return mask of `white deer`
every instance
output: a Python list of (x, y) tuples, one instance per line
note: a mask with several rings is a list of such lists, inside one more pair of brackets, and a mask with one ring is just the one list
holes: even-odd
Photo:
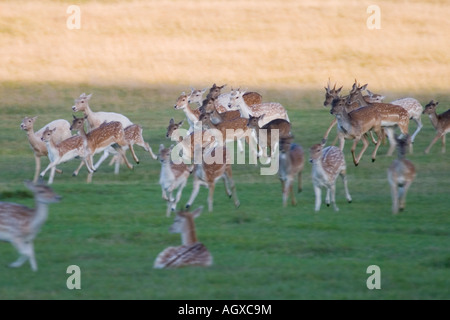
[[(166, 215), (169, 216), (171, 211), (175, 211), (177, 204), (180, 200), (183, 190), (192, 171), (192, 166), (188, 166), (184, 163), (176, 164), (171, 160), (171, 156), (172, 148), (165, 148), (163, 144), (161, 144), (159, 150), (159, 155), (158, 157), (161, 163), (161, 169), (159, 182), (162, 189), (162, 198), (167, 201), (167, 208)], [(174, 199), (172, 193), (176, 190), (178, 190), (175, 198)]]
[(49, 186), (39, 184), (35, 185), (30, 181), (26, 181), (25, 186), (34, 194), (35, 204), (35, 208), (30, 208), (20, 204), (5, 202), (0, 202), (0, 240), (9, 241), (16, 249), (20, 255), (18, 259), (9, 265), (11, 267), (19, 267), (28, 260), (33, 271), (37, 271), (38, 267), (36, 262), (33, 241), (48, 217), (48, 204), (61, 201), (61, 197), (54, 192)]
[(169, 232), (174, 233), (181, 233), (182, 245), (174, 247), (169, 247), (163, 250), (156, 258), (154, 264), (154, 268), (158, 269), (169, 268), (176, 268), (188, 266), (196, 266), (207, 267), (212, 265), (213, 261), (212, 256), (206, 247), (200, 242), (198, 242), (195, 227), (194, 219), (200, 215), (204, 207), (198, 207), (194, 212), (182, 211), (177, 212), (174, 222), (170, 227)]
[[(43, 133), (46, 127), (48, 127), (51, 129), (56, 129), (54, 134), (52, 135), (53, 141), (57, 144), (66, 139), (72, 136), (70, 128), (70, 124), (67, 120), (61, 119), (55, 120), (49, 123), (35, 133), (33, 128), (36, 120), (37, 116), (34, 117), (25, 117), (22, 122), (20, 126), (22, 130), (26, 131), (27, 136), (31, 147), (34, 153), (35, 159), (35, 172), (33, 182), (37, 183), (39, 175), (41, 168), (41, 157), (45, 156), (46, 157), (48, 156), (48, 152), (47, 148), (45, 144), (41, 139)], [(62, 171), (58, 169), (55, 170), (61, 173)]]
[(312, 164), (312, 181), (314, 186), (315, 196), (315, 210), (316, 212), (320, 210), (321, 202), (321, 188), (325, 186), (327, 192), (325, 201), (328, 207), (331, 201), (335, 211), (340, 211), (336, 204), (335, 197), (336, 180), (339, 175), (343, 180), (346, 197), (349, 203), (353, 200), (352, 199), (348, 190), (346, 172), (346, 164), (344, 156), (342, 152), (338, 147), (330, 146), (323, 148), (323, 144), (315, 144), (310, 149), (310, 161)]
[[(75, 99), (75, 103), (72, 107), (73, 112), (82, 112), (87, 118), (87, 132), (97, 128), (105, 122), (117, 121), (121, 123), (124, 129), (134, 124), (130, 119), (123, 115), (118, 113), (112, 112), (93, 112), (89, 105), (89, 101), (93, 94), (86, 95), (85, 93), (82, 93), (79, 98)], [(117, 154), (114, 148), (106, 148), (101, 158), (97, 162), (94, 167), (95, 171), (99, 167), (102, 162), (111, 154)], [(140, 140), (142, 140), (142, 143), (137, 143), (142, 147), (150, 154), (153, 159), (157, 158), (148, 143), (144, 142), (141, 134)], [(117, 160), (116, 165), (115, 173), (117, 174), (119, 170), (119, 166), (120, 162)], [(74, 172), (74, 175), (77, 175), (82, 165), (82, 163), (79, 168)], [(136, 160), (136, 155), (134, 154), (132, 155)], [(132, 154), (135, 151), (133, 149)]]

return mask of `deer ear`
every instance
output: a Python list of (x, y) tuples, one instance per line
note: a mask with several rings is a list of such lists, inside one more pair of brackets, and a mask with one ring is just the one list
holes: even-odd
[(172, 117), (169, 122), (169, 124), (172, 124), (170, 125), (174, 124), (174, 120)]
[(160, 144), (159, 151), (160, 152), (165, 148), (163, 144)]
[(88, 99), (89, 101), (92, 96), (92, 93), (86, 96), (87, 101)]
[(184, 120), (180, 121), (178, 124), (181, 128), (182, 124), (183, 126)]
[(437, 100), (435, 103), (436, 107), (439, 103)]
[(192, 213), (193, 218), (197, 218), (201, 214), (203, 210), (203, 206), (201, 206), (194, 211)]
[(340, 88), (336, 90), (336, 93), (339, 94), (343, 87), (342, 85)]

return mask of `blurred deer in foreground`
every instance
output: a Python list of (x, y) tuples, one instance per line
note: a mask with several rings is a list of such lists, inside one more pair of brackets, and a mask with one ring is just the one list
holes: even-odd
[(25, 261), (29, 260), (32, 270), (37, 272), (37, 265), (35, 257), (33, 242), (37, 234), (48, 217), (48, 204), (59, 202), (62, 198), (54, 192), (49, 186), (39, 184), (35, 185), (30, 181), (26, 181), (25, 186), (33, 193), (35, 201), (35, 208), (30, 208), (20, 204), (5, 202), (0, 202), (0, 240), (4, 240), (10, 242), (16, 248), (20, 255), (18, 259), (9, 265), (11, 267), (20, 267)]
[(175, 268), (187, 266), (202, 266), (204, 267), (212, 265), (213, 259), (209, 251), (202, 243), (198, 242), (196, 234), (194, 219), (200, 215), (204, 207), (200, 207), (193, 212), (183, 211), (177, 212), (174, 222), (170, 227), (169, 232), (174, 233), (181, 233), (182, 245), (175, 247), (168, 247), (159, 254), (155, 260), (154, 264), (154, 268), (160, 269), (165, 268)]
[(392, 210), (393, 214), (397, 214), (399, 210), (402, 211), (405, 207), (406, 194), (416, 175), (416, 171), (412, 162), (405, 158), (406, 148), (410, 143), (410, 137), (406, 136), (402, 138), (395, 136), (398, 152), (398, 158), (394, 160), (388, 170), (388, 180), (391, 187), (392, 205)]

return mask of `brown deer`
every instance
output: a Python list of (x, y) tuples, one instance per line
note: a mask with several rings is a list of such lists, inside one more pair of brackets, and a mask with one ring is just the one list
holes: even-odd
[[(358, 85), (356, 79), (347, 98), (347, 106), (356, 103), (361, 107), (368, 107), (375, 108), (379, 114), (381, 121), (381, 125), (388, 138), (390, 143), (390, 147), (387, 153), (389, 157), (395, 149), (394, 128), (397, 125), (403, 135), (407, 135), (409, 123), (411, 116), (405, 108), (396, 104), (389, 103), (375, 103), (367, 102), (362, 95), (362, 91), (366, 89), (367, 84), (360, 86)], [(379, 137), (383, 137), (384, 135)]]
[(200, 113), (199, 109), (193, 109), (189, 106), (189, 102), (190, 96), (182, 92), (182, 94), (178, 97), (176, 102), (174, 106), (175, 109), (179, 110), (183, 110), (186, 116), (189, 126), (188, 134), (192, 133), (194, 130), (199, 129), (197, 125), (197, 123), (201, 113)]
[(181, 233), (182, 245), (175, 247), (169, 247), (160, 252), (154, 262), (154, 268), (158, 269), (169, 268), (176, 268), (188, 266), (196, 266), (207, 267), (212, 265), (213, 261), (212, 256), (206, 247), (200, 242), (198, 242), (195, 227), (194, 219), (200, 215), (204, 207), (198, 207), (194, 212), (182, 211), (177, 211), (174, 222), (169, 229), (169, 232), (174, 233)]
[(429, 153), (432, 146), (440, 139), (442, 140), (442, 147), (441, 152), (445, 154), (445, 143), (446, 135), (450, 130), (450, 109), (440, 114), (436, 114), (436, 108), (439, 102), (434, 102), (436, 101), (432, 100), (425, 106), (423, 113), (428, 115), (431, 121), (431, 122), (435, 129), (437, 134), (436, 135), (431, 142), (429, 146), (425, 149), (425, 153)]
[[(247, 126), (255, 132), (257, 142), (259, 146), (261, 151), (260, 156), (267, 157), (267, 144), (272, 142), (272, 131), (276, 132), (279, 137), (286, 136), (286, 137), (291, 135), (291, 123), (284, 119), (274, 119), (262, 126), (258, 124), (264, 122), (265, 113), (261, 115), (259, 116), (250, 116), (247, 122)], [(278, 148), (279, 138), (271, 148), (271, 157), (275, 156), (275, 152)], [(266, 133), (266, 142), (264, 139), (260, 139), (262, 131)]]
[(82, 137), (78, 135), (72, 136), (69, 138), (64, 140), (57, 144), (53, 141), (52, 136), (56, 132), (56, 128), (52, 129), (48, 127), (44, 130), (41, 139), (46, 145), (50, 162), (48, 166), (40, 174), (40, 178), (43, 179), (47, 171), (51, 169), (50, 178), (49, 176), (48, 185), (53, 183), (55, 169), (58, 164), (63, 163), (78, 157), (86, 161), (84, 141)]
[(293, 143), (293, 135), (289, 136), (281, 136), (279, 147), (279, 170), (278, 172), (281, 183), (282, 191), (282, 198), (283, 206), (286, 207), (289, 194), (291, 195), (291, 202), (294, 207), (297, 203), (294, 190), (293, 192), (293, 184), (295, 177), (297, 177), (298, 183), (298, 192), (302, 192), (302, 173), (304, 166), (304, 153), (301, 146)]
[(315, 211), (318, 212), (321, 206), (321, 188), (325, 186), (327, 192), (325, 201), (328, 207), (331, 201), (335, 211), (340, 211), (336, 204), (335, 197), (336, 180), (338, 176), (341, 176), (344, 186), (346, 197), (348, 202), (351, 203), (352, 199), (349, 193), (347, 183), (345, 158), (342, 152), (338, 147), (330, 146), (324, 148), (324, 144), (315, 144), (310, 149), (310, 161), (312, 164), (312, 181), (314, 186), (315, 196)]
[[(234, 90), (231, 87), (231, 91), (227, 93), (221, 93), (221, 91), (226, 85), (221, 86), (217, 86), (214, 84), (211, 88), (205, 100), (211, 98), (215, 99), (214, 101), (216, 109), (220, 113), (224, 113), (228, 111), (235, 111), (233, 110), (239, 111), (237, 107), (230, 107), (229, 105), (231, 96), (235, 95), (240, 89)], [(247, 105), (259, 104), (262, 103), (262, 95), (256, 92), (244, 92), (243, 98)]]
[[(60, 143), (62, 141), (71, 137), (72, 135), (70, 129), (70, 123), (63, 119), (54, 120), (43, 127), (36, 132), (35, 133), (33, 129), (37, 116), (33, 117), (25, 117), (20, 125), (21, 129), (25, 131), (27, 135), (30, 145), (34, 153), (35, 161), (35, 172), (33, 180), (34, 183), (37, 183), (39, 175), (41, 168), (41, 157), (45, 156), (46, 157), (48, 156), (48, 152), (47, 148), (45, 144), (41, 139), (43, 133), (46, 127), (48, 127), (51, 129), (56, 129), (54, 135), (53, 133), (52, 138), (56, 144)], [(55, 168), (55, 171), (62, 173), (62, 171)]]
[[(182, 192), (192, 171), (192, 166), (188, 166), (184, 163), (176, 164), (171, 160), (171, 156), (172, 148), (165, 148), (163, 144), (161, 144), (159, 150), (159, 155), (158, 157), (161, 163), (161, 169), (159, 182), (162, 189), (162, 198), (167, 201), (167, 208), (166, 215), (169, 216), (171, 211), (175, 211), (177, 204), (181, 198)], [(176, 198), (173, 198), (172, 193), (177, 190)]]
[(239, 207), (240, 203), (237, 197), (236, 188), (232, 176), (231, 162), (229, 158), (229, 154), (226, 147), (222, 146), (208, 149), (204, 148), (202, 150), (202, 159), (201, 164), (195, 164), (194, 173), (193, 189), (190, 197), (186, 205), (186, 209), (190, 207), (197, 196), (201, 185), (205, 186), (209, 189), (208, 202), (208, 208), (209, 212), (213, 212), (213, 202), (215, 186), (216, 182), (223, 177), (225, 185), (226, 192), (229, 197), (233, 197), (235, 208)]
[[(124, 151), (122, 147), (128, 146), (132, 150), (132, 146), (130, 142), (125, 139), (125, 132), (121, 123), (118, 121), (105, 122), (100, 126), (88, 133), (85, 132), (84, 124), (86, 117), (76, 118), (78, 117), (73, 116), (73, 121), (71, 126), (71, 130), (77, 130), (84, 141), (85, 147), (86, 164), (90, 170), (90, 174), (95, 171), (93, 163), (93, 155), (103, 151), (110, 146), (116, 144), (120, 147), (115, 148), (120, 154), (124, 160), (129, 169), (133, 169), (133, 165), (129, 163)], [(138, 160), (135, 156), (134, 159), (138, 164)], [(131, 153), (134, 155), (134, 151)]]
[(405, 136), (402, 138), (395, 136), (398, 153), (398, 158), (394, 160), (388, 170), (388, 180), (391, 187), (392, 205), (392, 210), (393, 214), (397, 214), (399, 210), (403, 211), (405, 207), (406, 194), (416, 175), (416, 171), (412, 162), (405, 158), (406, 148), (410, 142), (409, 136)]
[(60, 202), (61, 198), (48, 186), (40, 184), (36, 185), (30, 181), (26, 181), (25, 185), (33, 194), (35, 202), (35, 208), (30, 208), (20, 204), (5, 202), (0, 202), (0, 239), (11, 243), (19, 253), (20, 257), (8, 266), (13, 267), (19, 267), (28, 260), (33, 271), (37, 271), (37, 266), (34, 249), (33, 241), (48, 217), (48, 204)]
[[(362, 156), (369, 144), (365, 134), (370, 130), (374, 130), (378, 137), (382, 137), (381, 118), (379, 113), (375, 108), (365, 107), (357, 109), (349, 113), (346, 110), (346, 100), (342, 98), (338, 98), (332, 101), (332, 106), (330, 113), (336, 116), (337, 121), (341, 131), (343, 131), (347, 138), (354, 140), (351, 150), (354, 164), (357, 166)], [(374, 162), (376, 157), (376, 153), (381, 143), (381, 139), (378, 140), (372, 155), (372, 162)], [(361, 139), (363, 142), (363, 147), (357, 157), (355, 154), (356, 146)]]

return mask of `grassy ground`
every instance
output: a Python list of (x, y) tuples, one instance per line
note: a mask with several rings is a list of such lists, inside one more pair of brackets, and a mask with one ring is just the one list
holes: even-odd
[[(112, 168), (105, 163), (94, 176), (92, 184), (85, 184), (86, 171), (73, 178), (71, 173), (78, 163), (73, 161), (63, 165), (64, 173), (55, 177), (54, 189), (64, 198), (60, 203), (51, 205), (49, 218), (34, 244), (39, 270), (34, 274), (27, 264), (18, 269), (6, 268), (18, 255), (9, 243), (0, 243), (0, 298), (5, 299), (378, 299), (447, 299), (450, 271), (449, 230), (449, 155), (441, 154), (438, 142), (427, 156), (423, 152), (435, 133), (427, 117), (423, 117), (424, 127), (416, 139), (415, 152), (407, 157), (417, 166), (418, 175), (408, 194), (406, 211), (396, 216), (391, 215), (391, 202), (386, 170), (392, 159), (385, 156), (388, 145), (381, 146), (376, 163), (370, 163), (370, 152), (365, 155), (358, 167), (352, 166), (348, 142), (344, 151), (348, 164), (349, 188), (354, 201), (346, 204), (341, 180), (337, 184), (337, 203), (340, 208), (339, 214), (324, 205), (319, 213), (314, 213), (314, 196), (310, 175), (311, 165), (306, 163), (303, 178), (303, 192), (297, 196), (298, 206), (282, 208), (280, 186), (277, 176), (260, 176), (258, 167), (251, 165), (233, 165), (233, 171), (241, 206), (238, 210), (225, 195), (222, 182), (216, 188), (214, 213), (203, 212), (196, 222), (198, 238), (211, 250), (215, 265), (206, 269), (154, 270), (152, 266), (156, 255), (166, 247), (181, 244), (179, 235), (167, 233), (172, 220), (165, 217), (165, 207), (158, 184), (160, 164), (152, 159), (140, 148), (136, 148), (142, 162), (132, 172), (122, 165), (120, 175), (115, 176)], [(34, 160), (24, 132), (18, 127), (24, 116), (39, 115), (36, 128), (56, 118), (71, 119), (73, 99), (82, 92), (93, 93), (91, 107), (95, 110), (107, 110), (121, 112), (144, 127), (144, 136), (156, 152), (160, 143), (170, 144), (165, 137), (165, 129), (171, 116), (178, 121), (183, 118), (182, 113), (173, 109), (173, 104), (184, 87), (178, 86), (140, 88), (94, 87), (86, 85), (42, 84), (28, 85), (11, 82), (1, 85), (0, 128), (0, 200), (16, 202), (32, 206), (33, 202), (21, 181), (32, 178), (34, 171)], [(280, 101), (288, 109), (296, 139), (306, 150), (319, 141), (333, 117), (321, 106), (324, 91), (276, 90), (250, 88), (261, 92), (265, 101)], [(68, 290), (66, 268), (74, 264), (81, 268), (81, 290)], [(381, 270), (381, 290), (368, 290), (366, 268), (377, 264)], [(448, 95), (437, 94), (432, 97), (426, 94), (415, 96), (424, 104), (431, 98), (448, 102)], [(203, 188), (193, 206), (206, 205), (207, 190)], [(184, 191), (181, 203), (186, 203), (192, 189), (190, 182)], [(387, 92), (392, 98), (401, 97), (401, 92)]]

